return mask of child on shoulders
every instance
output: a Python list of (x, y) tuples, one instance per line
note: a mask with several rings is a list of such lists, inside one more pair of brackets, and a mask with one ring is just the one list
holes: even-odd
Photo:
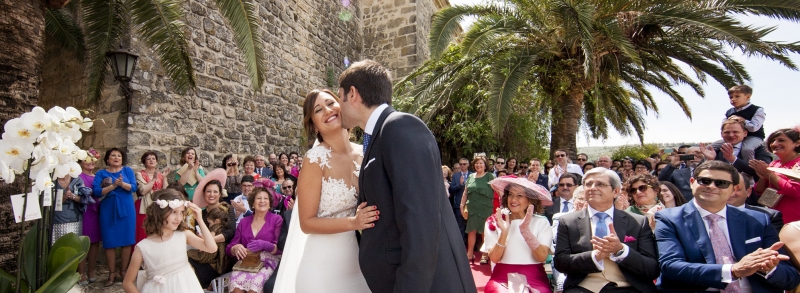
[[(730, 119), (738, 119), (744, 121), (745, 127), (748, 134), (744, 139), (739, 150), (742, 157), (746, 162), (755, 158), (755, 150), (762, 145), (765, 138), (765, 134), (763, 126), (766, 116), (763, 108), (752, 104), (750, 101), (752, 94), (752, 87), (745, 85), (739, 85), (729, 88), (728, 93), (730, 103), (733, 107), (727, 110), (723, 122)], [(714, 143), (713, 147), (718, 149), (724, 141), (718, 141)]]

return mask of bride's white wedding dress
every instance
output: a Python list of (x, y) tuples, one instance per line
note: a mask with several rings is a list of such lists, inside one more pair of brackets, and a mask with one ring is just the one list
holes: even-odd
[[(296, 209), (292, 214), (289, 231), (277, 277), (274, 292), (287, 293), (323, 292), (344, 293), (370, 292), (359, 266), (358, 259), (358, 246), (354, 232), (350, 231), (334, 234), (304, 234), (300, 228), (298, 214)], [(333, 218), (349, 217), (355, 215), (357, 204), (357, 191), (354, 185), (346, 184), (346, 180), (323, 175), (318, 217)], [(331, 152), (330, 148), (320, 145), (309, 150), (306, 155), (310, 162), (319, 165), (324, 171), (332, 169), (329, 163)], [(355, 167), (354, 176), (359, 176), (360, 163), (354, 162)], [(298, 194), (296, 206), (303, 204), (302, 195)], [(353, 166), (333, 166), (337, 168), (347, 168), (352, 170)]]

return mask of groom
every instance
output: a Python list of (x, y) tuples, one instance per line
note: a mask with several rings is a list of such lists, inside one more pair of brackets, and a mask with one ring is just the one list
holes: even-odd
[(388, 70), (375, 61), (364, 60), (353, 64), (339, 76), (339, 91), (343, 127), (350, 128), (357, 126), (364, 130), (364, 154), (359, 177), (359, 203), (364, 202), (377, 206), (380, 215), (373, 228), (363, 230), (360, 245), (359, 259), (361, 270), (372, 292), (477, 292), (467, 261), (465, 248), (452, 213), (441, 178), (440, 155), (434, 136), (422, 121), (413, 115), (396, 111), (390, 107), (392, 96), (392, 86)]

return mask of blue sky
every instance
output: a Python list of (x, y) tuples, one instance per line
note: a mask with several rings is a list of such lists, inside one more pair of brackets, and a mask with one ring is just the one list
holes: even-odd
[[(719, 140), (719, 126), (725, 112), (730, 106), (725, 88), (709, 78), (708, 83), (703, 85), (706, 95), (704, 99), (685, 86), (676, 88), (685, 98), (692, 111), (692, 119), (687, 118), (677, 104), (667, 96), (655, 90), (652, 91), (659, 108), (659, 114), (649, 113), (646, 118), (647, 129), (644, 134), (644, 143), (694, 142)], [(800, 123), (800, 103), (796, 102), (800, 96), (800, 71), (794, 71), (786, 68), (776, 62), (763, 59), (744, 56), (737, 51), (732, 54), (745, 66), (752, 78), (748, 84), (754, 88), (752, 103), (764, 107), (767, 115), (764, 127), (768, 134), (776, 129), (790, 127)], [(778, 26), (777, 30), (767, 37), (772, 41), (800, 41), (800, 24), (755, 17), (742, 17), (742, 22), (759, 26)], [(584, 132), (579, 133), (578, 146), (611, 146), (638, 143), (638, 137), (625, 137), (613, 131), (606, 141), (588, 139)], [(450, 0), (451, 5), (463, 5), (485, 2), (485, 0)], [(790, 57), (796, 65), (800, 66), (800, 55), (795, 54)], [(461, 25), (470, 25), (468, 21)]]

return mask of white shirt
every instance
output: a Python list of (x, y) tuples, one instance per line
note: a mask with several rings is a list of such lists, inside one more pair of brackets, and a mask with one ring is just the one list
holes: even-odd
[[(575, 207), (573, 201), (573, 199), (565, 200), (562, 198), (559, 200), (561, 201), (560, 205), (561, 203), (560, 209), (563, 209), (566, 204), (568, 207), (568, 211), (566, 212), (570, 212), (574, 211)], [(561, 210), (560, 210), (557, 212), (561, 212)]]
[[(714, 213), (722, 217), (717, 221), (717, 225), (723, 233), (730, 248), (731, 248), (731, 252), (733, 251), (730, 239), (726, 216), (727, 208), (727, 204), (723, 209), (716, 213)], [(691, 201), (697, 209), (700, 215), (707, 233), (709, 230), (709, 221), (705, 218), (712, 213), (699, 206), (695, 201)], [(732, 269), (732, 264), (724, 264), (722, 268), (722, 282), (726, 283), (730, 283), (733, 281), (731, 269)], [(739, 285), (742, 292), (752, 292), (752, 289), (747, 278), (739, 278)], [(709, 288), (705, 291), (723, 291), (715, 288)]]
[(388, 104), (384, 103), (375, 108), (375, 109), (371, 114), (369, 117), (365, 126), (364, 132), (369, 134), (372, 135), (374, 131), (375, 126), (379, 118), (382, 113), (388, 106)]
[[(507, 239), (505, 243), (506, 247), (500, 260), (499, 263), (510, 264), (537, 264), (542, 263), (535, 260), (531, 251), (520, 232), (520, 226), (522, 219), (510, 221)], [(549, 222), (545, 216), (533, 215), (529, 227), (531, 232), (536, 237), (540, 244), (550, 248), (550, 245), (553, 241), (553, 235)], [(487, 253), (494, 247), (499, 239), (501, 231), (496, 228), (494, 232), (489, 229), (488, 220), (485, 225), (484, 234), (484, 243), (480, 250)]]
[[(557, 185), (559, 180), (560, 176), (556, 176), (555, 170), (561, 166), (557, 165), (550, 169), (548, 176), (549, 182), (549, 186), (547, 187), (551, 188), (555, 185)], [(579, 165), (575, 164), (567, 163), (566, 173), (574, 173), (583, 176), (583, 172), (581, 167)]]
[[(598, 224), (599, 218), (594, 216), (595, 214), (601, 212), (596, 210), (590, 206), (587, 206), (587, 210), (589, 211), (590, 222), (591, 224), (590, 229), (593, 237), (595, 235), (595, 231)], [(612, 254), (608, 257), (613, 261), (618, 263), (626, 258), (629, 252), (629, 248), (626, 244), (622, 243), (623, 247), (623, 253), (618, 257)], [(604, 211), (608, 216), (605, 220), (603, 224), (607, 226), (613, 223), (614, 209), (613, 204), (610, 209)], [(604, 271), (603, 260), (598, 261), (596, 258), (597, 250), (592, 250), (591, 258), (595, 264), (598, 270)], [(610, 236), (610, 229), (609, 234)]]
[[(747, 131), (752, 132), (758, 131), (762, 127), (766, 117), (763, 107), (757, 110), (751, 120), (745, 120), (745, 127)], [(727, 111), (726, 114), (731, 113), (737, 112), (745, 109), (751, 106), (753, 104), (749, 103), (741, 108), (732, 108)], [(728, 117), (722, 120), (724, 122), (728, 120)]]

